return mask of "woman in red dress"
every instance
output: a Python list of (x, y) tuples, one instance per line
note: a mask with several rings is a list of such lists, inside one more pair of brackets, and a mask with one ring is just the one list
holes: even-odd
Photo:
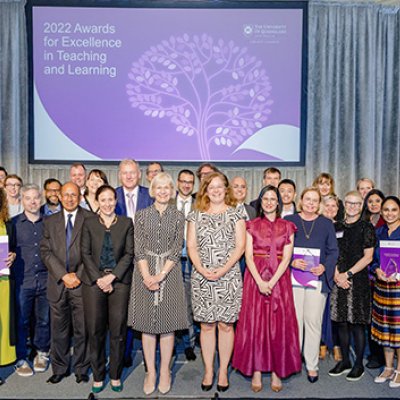
[(299, 345), (298, 332), (290, 276), (288, 268), (292, 254), (294, 233), (297, 227), (292, 223), (280, 218), (281, 201), (278, 190), (274, 186), (268, 185), (262, 189), (259, 198), (259, 217), (246, 223), (247, 234), (246, 245), (246, 259), (247, 269), (245, 273), (242, 306), (237, 326), (232, 366), (247, 376), (252, 376), (252, 391), (257, 392), (262, 391), (262, 372), (271, 372), (271, 389), (277, 392), (282, 389), (281, 379), (301, 370), (301, 359)]

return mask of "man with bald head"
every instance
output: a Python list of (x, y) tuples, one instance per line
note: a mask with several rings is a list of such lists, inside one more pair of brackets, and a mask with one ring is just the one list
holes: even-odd
[(246, 220), (250, 220), (256, 218), (256, 210), (252, 206), (245, 203), (246, 198), (247, 194), (247, 182), (243, 177), (237, 176), (232, 179), (230, 183), (233, 191), (233, 194), (238, 203), (239, 206), (242, 205), (246, 214)]
[(63, 208), (61, 212), (51, 215), (44, 220), (43, 238), (40, 247), (42, 259), (48, 270), (47, 296), (50, 304), (51, 328), (51, 347), (50, 356), (53, 374), (48, 380), (48, 383), (57, 384), (70, 373), (71, 355), (70, 357), (71, 335), (72, 330), (74, 352), (72, 359), (72, 365), (76, 378), (77, 383), (85, 382), (89, 380), (87, 373), (89, 365), (81, 289), (81, 277), (83, 266), (80, 246), (82, 226), (85, 219), (92, 217), (94, 214), (79, 207), (80, 195), (80, 189), (74, 182), (68, 182), (61, 187), (60, 200)]

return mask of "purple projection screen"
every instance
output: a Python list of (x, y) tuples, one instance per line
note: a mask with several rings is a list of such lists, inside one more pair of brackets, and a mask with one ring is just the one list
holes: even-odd
[(64, 162), (73, 161), (114, 162), (128, 157), (141, 161), (186, 162), (212, 161), (234, 163), (250, 162), (299, 165), (304, 164), (305, 140), (305, 67), (304, 8), (301, 3), (286, 2), (285, 8), (268, 8), (268, 2), (259, 2), (259, 8), (185, 8), (151, 7), (136, 8), (31, 6), (31, 69), (30, 162)]

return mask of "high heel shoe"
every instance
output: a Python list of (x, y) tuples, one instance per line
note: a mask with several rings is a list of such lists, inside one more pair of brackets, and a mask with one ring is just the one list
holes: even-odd
[(276, 373), (272, 372), (271, 376), (271, 380), (270, 385), (272, 391), (277, 393), (281, 391), (283, 387), (281, 379), (278, 377)]
[(251, 389), (254, 393), (258, 393), (262, 391), (263, 388), (263, 384), (262, 383), (258, 384), (251, 383)]
[(145, 395), (149, 395), (153, 393), (155, 390), (155, 380), (153, 383), (149, 382), (148, 375), (149, 377), (148, 373), (146, 373), (143, 387), (143, 391)]
[[(229, 388), (229, 378), (228, 371), (226, 372), (227, 380), (227, 385), (222, 385), (217, 382), (217, 390), (220, 392), (224, 392), (228, 390)], [(218, 377), (218, 382), (220, 377), (220, 372), (219, 370)]]
[[(95, 394), (99, 393), (103, 391), (105, 386), (104, 387), (104, 382), (96, 382), (97, 384), (96, 386), (93, 382), (92, 389), (92, 393), (96, 393)], [(101, 383), (101, 385), (97, 385), (100, 383)]]
[(229, 382), (228, 385), (224, 386), (219, 384), (217, 384), (217, 390), (220, 392), (224, 392), (228, 390), (229, 388)]
[[(162, 385), (159, 381), (158, 390), (159, 392), (164, 395), (168, 393), (171, 389), (171, 375), (169, 372), (169, 380), (167, 385)], [(161, 382), (161, 377), (160, 380)]]
[(277, 393), (281, 391), (283, 387), (282, 384), (282, 383), (278, 385), (274, 384), (271, 382), (270, 386), (272, 391)]
[(204, 384), (202, 381), (201, 386), (202, 391), (210, 391), (212, 389), (214, 382), (215, 375), (213, 374), (212, 380), (211, 384)]
[(116, 385), (111, 382), (110, 381), (111, 390), (115, 392), (122, 392), (123, 388), (123, 385), (121, 381), (120, 380), (119, 384), (116, 384)]

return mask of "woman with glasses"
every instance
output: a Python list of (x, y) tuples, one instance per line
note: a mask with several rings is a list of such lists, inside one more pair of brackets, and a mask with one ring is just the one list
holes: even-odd
[(23, 184), (22, 179), (18, 176), (14, 174), (6, 176), (4, 185), (7, 196), (8, 207), (8, 211), (11, 218), (23, 212), (23, 207), (21, 201), (20, 191)]
[[(298, 273), (299, 280), (293, 282), (293, 292), (299, 332), (300, 346), (303, 350), (307, 373), (308, 382), (313, 383), (318, 382), (318, 370), (319, 350), (321, 338), (323, 315), (327, 296), (333, 283), (333, 279), (338, 253), (335, 231), (332, 221), (320, 215), (321, 194), (317, 187), (309, 187), (304, 189), (300, 197), (299, 213), (284, 218), (294, 223), (297, 228), (294, 239), (294, 247), (305, 256), (294, 257), (291, 264), (293, 273), (294, 269), (300, 270)], [(309, 280), (299, 276), (307, 270)], [(307, 254), (315, 254), (317, 258), (312, 260)]]
[(259, 393), (262, 389), (262, 372), (271, 372), (271, 389), (278, 393), (282, 388), (281, 379), (301, 370), (301, 361), (298, 336), (298, 331), (289, 271), (288, 267), (292, 257), (295, 225), (280, 218), (282, 203), (278, 189), (271, 184), (262, 189), (259, 197), (257, 213), (259, 217), (246, 223), (246, 260), (247, 268), (245, 274), (243, 292), (243, 300), (236, 331), (235, 346), (232, 366), (247, 376), (252, 376), (251, 390)]
[(218, 391), (226, 391), (229, 387), (228, 368), (234, 346), (234, 324), (237, 320), (241, 305), (242, 293), (242, 280), (239, 263), (240, 258), (244, 251), (246, 238), (245, 224), (242, 213), (237, 212), (235, 208), (237, 204), (226, 176), (218, 172), (212, 172), (201, 181), (201, 185), (196, 197), (195, 210), (188, 215), (188, 233), (187, 248), (194, 267), (192, 274), (192, 301), (194, 320), (200, 322), (201, 328), (200, 340), (205, 372), (201, 385), (202, 391), (211, 391), (214, 381), (214, 367), (215, 351), (218, 339), (219, 368), (217, 382)]
[[(343, 222), (339, 222), (336, 229), (339, 248), (339, 256), (334, 277), (335, 283), (331, 295), (331, 319), (337, 323), (339, 340), (343, 360), (337, 363), (335, 367), (329, 371), (329, 376), (338, 376), (346, 373), (347, 381), (357, 381), (364, 375), (363, 358), (365, 347), (365, 329), (371, 318), (371, 303), (368, 273), (367, 267), (372, 260), (374, 248), (376, 241), (374, 228), (370, 223), (361, 219), (363, 201), (358, 191), (351, 191), (345, 197), (345, 218)], [(353, 367), (350, 361), (349, 352), (351, 335), (353, 339), (356, 357)]]

